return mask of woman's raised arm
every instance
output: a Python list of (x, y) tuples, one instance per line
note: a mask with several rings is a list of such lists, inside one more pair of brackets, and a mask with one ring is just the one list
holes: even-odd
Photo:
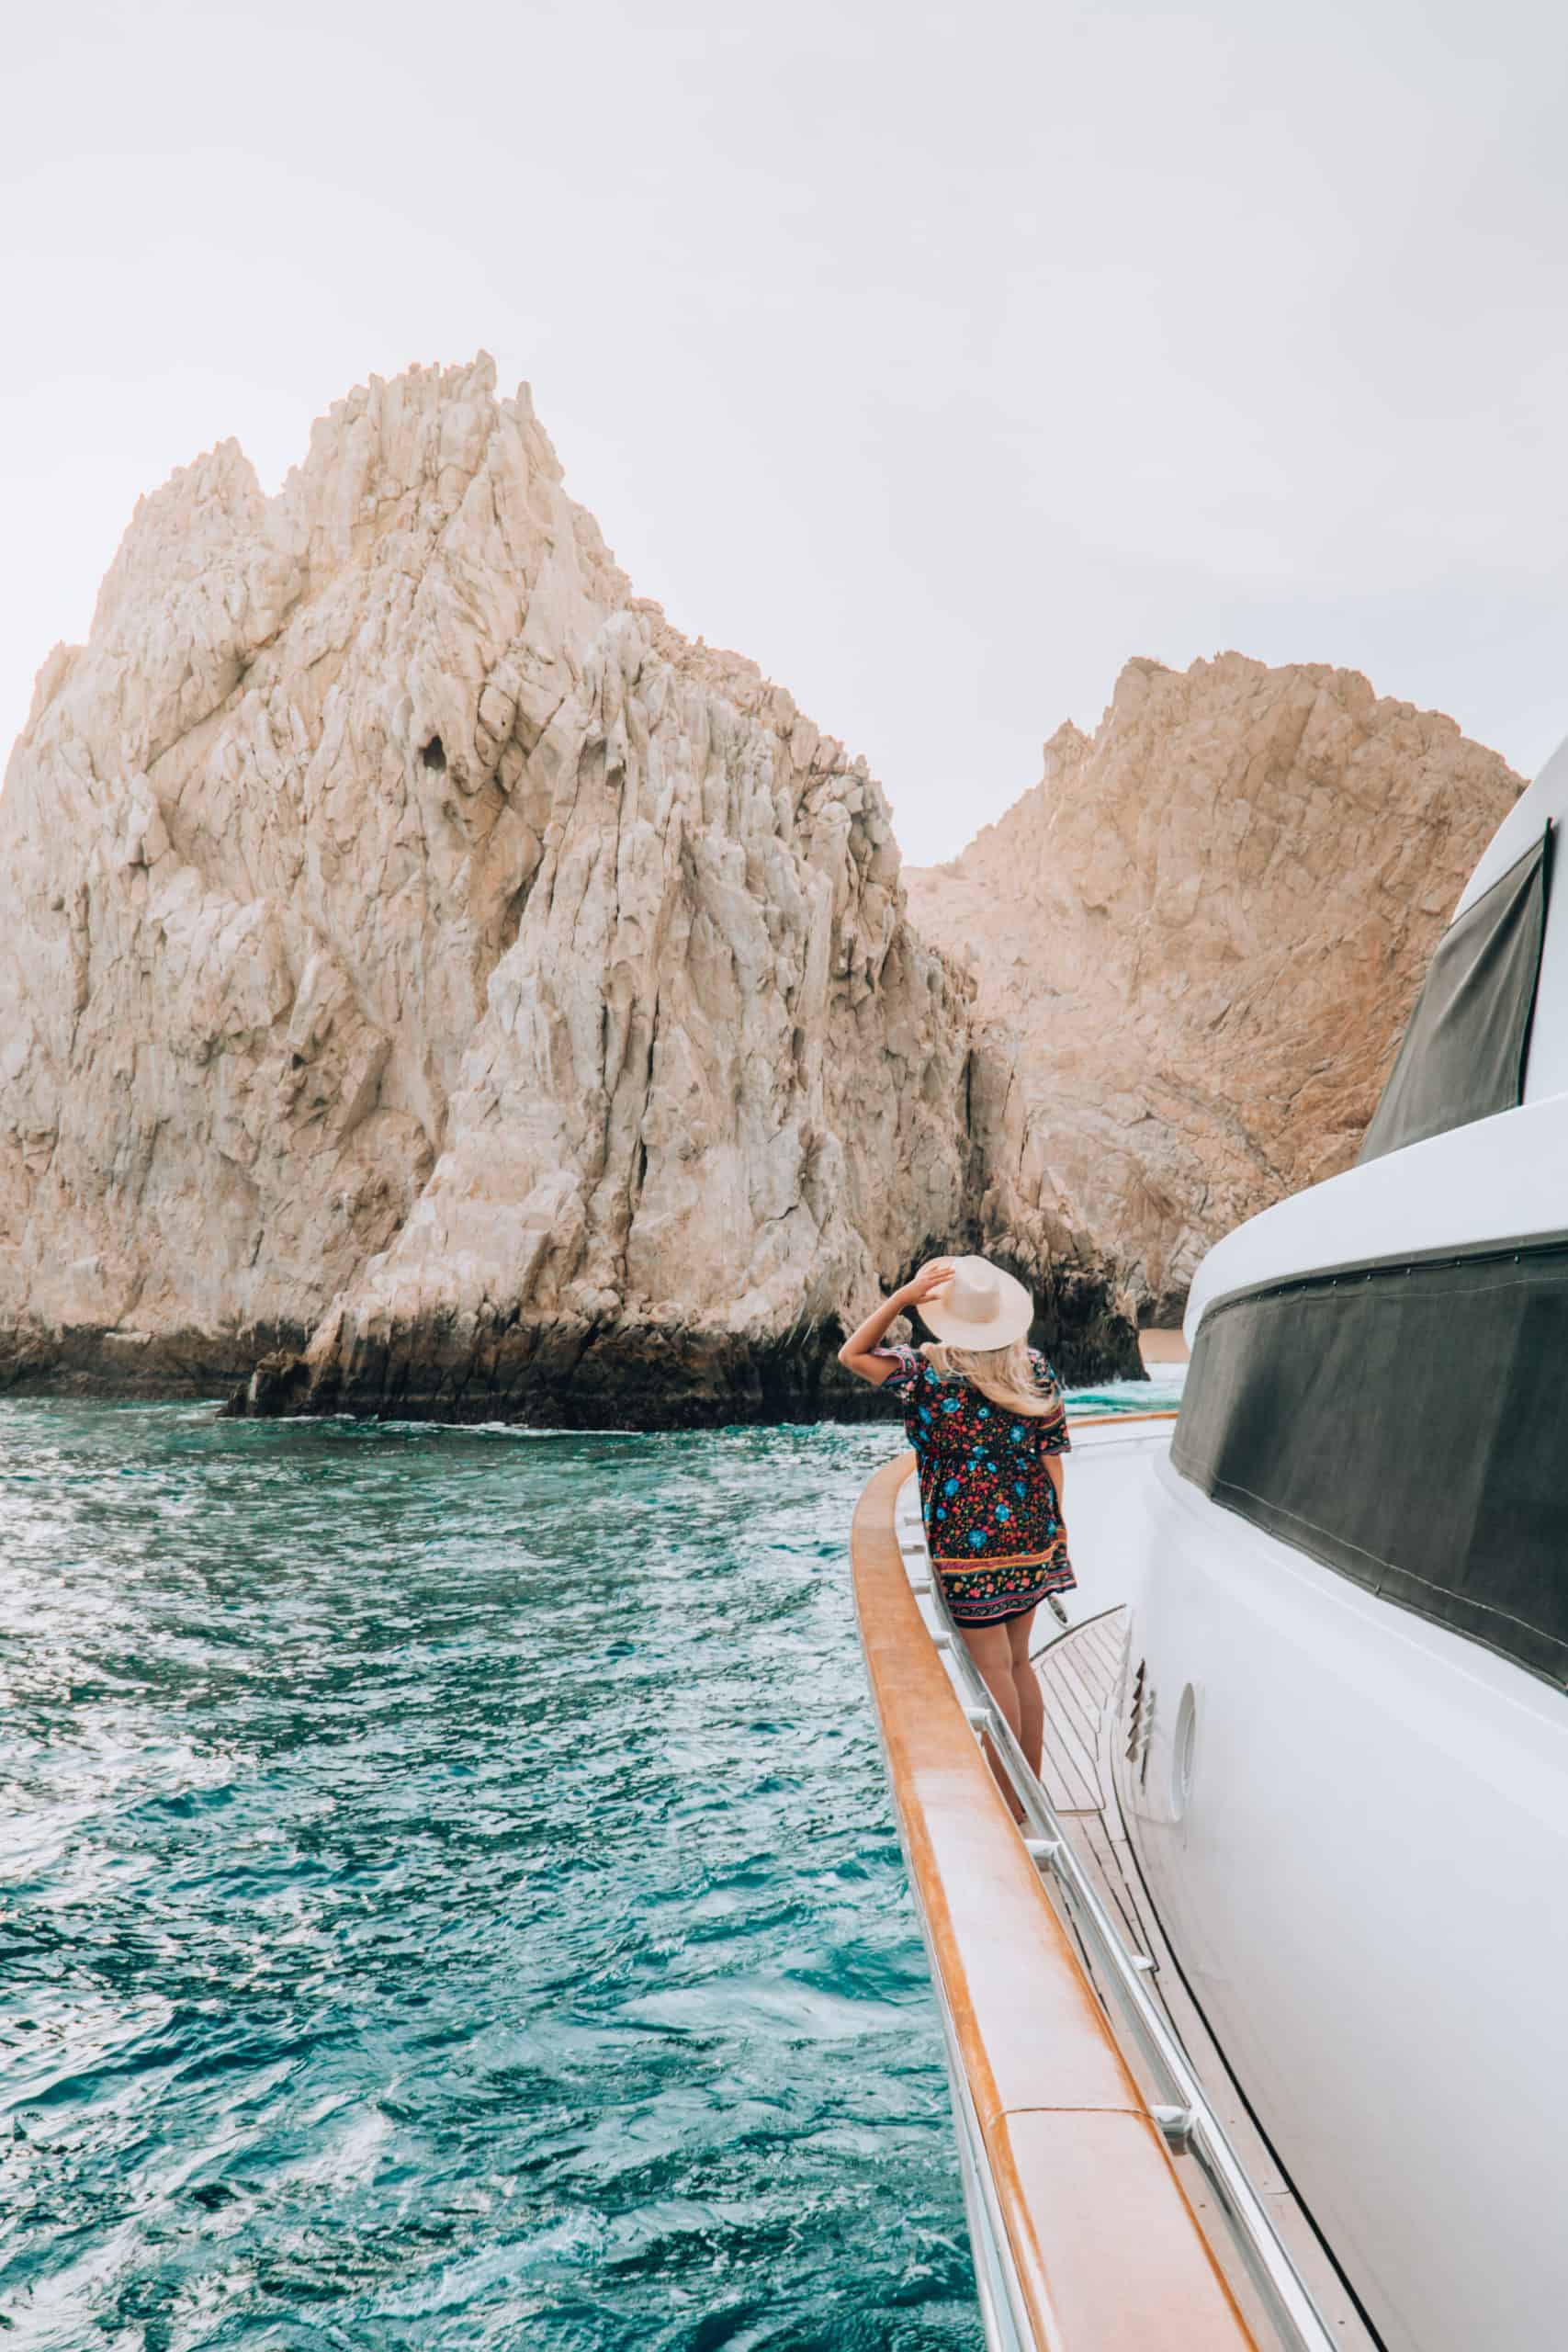
[(879, 1386), (896, 1368), (892, 1361), (875, 1352), (890, 1326), (907, 1309), (932, 1296), (952, 1279), (953, 1261), (938, 1258), (920, 1270), (911, 1281), (900, 1286), (852, 1334), (838, 1352), (838, 1361), (846, 1370)]

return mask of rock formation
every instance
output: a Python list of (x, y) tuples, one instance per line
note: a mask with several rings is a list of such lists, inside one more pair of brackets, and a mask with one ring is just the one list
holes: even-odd
[(1131, 1313), (1171, 1303), (1203, 1240), (1249, 1208), (1348, 1156), (1427, 947), (1514, 779), (1453, 729), (1328, 670), (1267, 671), (1231, 655), (1180, 678), (1135, 662), (1093, 745), (1066, 729), (1049, 747), (1046, 782), (950, 867), (917, 879), (933, 937), (974, 955), (977, 979), (914, 931), (881, 789), (749, 662), (689, 642), (630, 590), (587, 514), (572, 503), (525, 394), (502, 401), (484, 361), (359, 390), (315, 427), (307, 461), (269, 500), (236, 445), (222, 445), (141, 504), (101, 593), (88, 643), (47, 662), (0, 800), (0, 1383), (205, 1394), (236, 1384), (254, 1408), (644, 1424), (784, 1417), (868, 1402), (831, 1364), (838, 1330), (935, 1246), (987, 1247), (1038, 1285), (1044, 1339), (1068, 1378), (1136, 1366)]
[(810, 1410), (837, 1327), (965, 1218), (965, 984), (909, 931), (881, 790), (749, 662), (689, 643), (628, 589), (588, 514), (571, 503), (526, 396), (498, 402), (489, 361), (361, 389), (315, 427), (308, 460), (269, 501), (236, 445), (220, 447), (141, 504), (101, 594), (88, 644), (50, 657), (0, 806), (0, 1379), (203, 1391), (248, 1376), (261, 1403), (581, 1421), (726, 1419)]
[(948, 866), (905, 873), (911, 915), (925, 935), (970, 960), (978, 983), (972, 1121), (985, 1174), (979, 1222), (1024, 1262), (1046, 1247), (1058, 1263), (1084, 1265), (1145, 1321), (1174, 1317), (1201, 1252), (1244, 1217), (1352, 1160), (1430, 953), (1480, 851), (1521, 785), (1498, 756), (1464, 738), (1451, 719), (1379, 696), (1359, 673), (1310, 664), (1273, 668), (1229, 652), (1179, 674), (1145, 659), (1128, 663), (1093, 740), (1066, 725), (1046, 744), (1043, 779)]

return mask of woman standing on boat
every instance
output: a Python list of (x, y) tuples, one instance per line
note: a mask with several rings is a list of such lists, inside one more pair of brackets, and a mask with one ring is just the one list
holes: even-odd
[[(1064, 1527), (1062, 1454), (1070, 1448), (1062, 1390), (1046, 1358), (1026, 1345), (1033, 1302), (1021, 1283), (980, 1258), (933, 1260), (868, 1317), (839, 1351), (839, 1362), (856, 1376), (897, 1391), (916, 1457), (928, 1548), (950, 1612), (1033, 1771), (1040, 1771), (1043, 1698), (1028, 1654), (1033, 1613), (1042, 1600), (1075, 1586)], [(919, 1350), (881, 1345), (894, 1319), (914, 1307), (935, 1339)]]

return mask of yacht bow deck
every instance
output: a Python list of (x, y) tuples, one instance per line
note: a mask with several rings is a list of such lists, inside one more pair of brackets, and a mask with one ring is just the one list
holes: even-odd
[(1103, 1814), (1110, 1780), (1101, 1778), (1101, 1736), (1106, 1712), (1113, 1706), (1125, 1646), (1124, 1609), (1115, 1608), (1045, 1640), (1034, 1655), (1046, 1702), (1042, 1779), (1055, 1810), (1065, 1815)]
[[(901, 1831), (943, 2017), (977, 2279), (989, 2344), (1010, 2352), (1220, 2352), (1377, 2348), (1258, 2133), (1185, 1990), (1151, 1912), (1121, 1825), (1111, 1758), (1125, 1641), (1125, 1611), (1115, 1603), (1044, 1639), (1035, 1656), (1047, 1706), (1043, 1771), (1037, 1781), (995, 1713), (934, 1589), (907, 1456), (874, 1476), (860, 1502), (852, 1540), (857, 1611)], [(1075, 1524), (1089, 1457), (1150, 1438), (1122, 1419), (1097, 1432), (1075, 1423)], [(1029, 1817), (1021, 1836), (1005, 1809), (977, 1744), (982, 1730), (1000, 1747)]]

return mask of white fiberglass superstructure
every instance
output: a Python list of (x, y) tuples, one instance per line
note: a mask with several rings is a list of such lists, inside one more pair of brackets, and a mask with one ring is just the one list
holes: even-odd
[(1100, 1589), (1127, 1602), (1115, 1792), (1137, 1870), (1186, 1987), (1377, 2341), (1395, 2352), (1556, 2352), (1568, 2338), (1568, 2158), (1558, 2106), (1568, 2073), (1568, 2012), (1560, 1992), (1568, 1943), (1568, 886), (1551, 892), (1552, 831), (1568, 811), (1568, 747), (1510, 811), (1468, 886), (1434, 963), (1359, 1165), (1255, 1218), (1210, 1252), (1192, 1288), (1187, 1325), (1193, 1363), (1173, 1443), (1143, 1448), (1112, 1515), (1116, 1549), (1095, 1563)]

